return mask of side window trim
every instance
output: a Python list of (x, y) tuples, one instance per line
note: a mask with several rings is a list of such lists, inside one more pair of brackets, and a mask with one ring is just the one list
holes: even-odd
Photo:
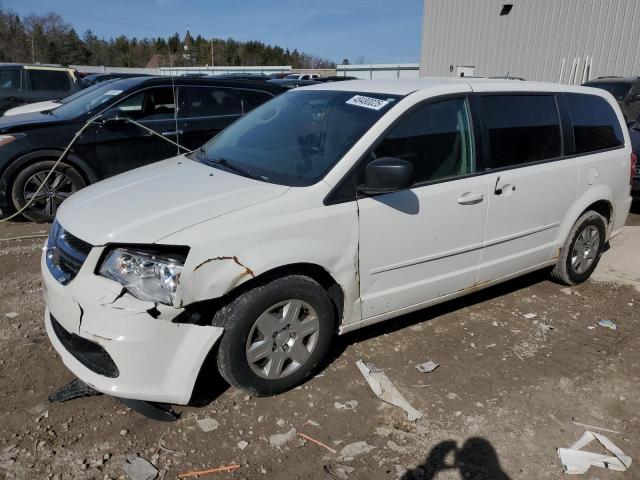
[(480, 156), (483, 152), (481, 135), (477, 129), (477, 114), (474, 110), (472, 98), (474, 94), (470, 92), (460, 92), (428, 98), (417, 103), (404, 112), (384, 130), (327, 195), (323, 201), (324, 205), (330, 205), (354, 201), (363, 197), (355, 191), (347, 196), (340, 196), (342, 190), (354, 177), (358, 175), (362, 166), (371, 153), (375, 150), (386, 137), (408, 117), (425, 106), (448, 100), (465, 99), (469, 105), (470, 121), (470, 133), (474, 140), (474, 171), (464, 175), (454, 176), (421, 182), (414, 184), (411, 189), (420, 188), (424, 186), (447, 182), (480, 175), (486, 173), (478, 168), (481, 163)]
[[(489, 136), (485, 125), (480, 120), (483, 144), (483, 164), (485, 173), (506, 171), (519, 168), (525, 168), (531, 166), (558, 161), (568, 158), (565, 152), (566, 138), (567, 135), (565, 123), (566, 119), (563, 118), (562, 103), (559, 97), (563, 95), (563, 92), (549, 91), (493, 91), (474, 93), (477, 111), (477, 117), (481, 119), (482, 116), (480, 112), (479, 103), (481, 97), (496, 96), (553, 96), (555, 102), (558, 119), (560, 126), (560, 140), (561, 144), (560, 155), (556, 157), (494, 168), (491, 167)], [(573, 137), (571, 126), (571, 137)]]

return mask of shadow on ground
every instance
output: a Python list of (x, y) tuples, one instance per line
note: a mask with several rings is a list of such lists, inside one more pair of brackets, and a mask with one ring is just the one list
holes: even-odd
[(450, 470), (458, 470), (461, 479), (488, 480), (510, 480), (509, 476), (502, 470), (496, 451), (489, 441), (480, 437), (472, 437), (467, 439), (460, 448), (454, 440), (449, 440), (441, 442), (432, 448), (424, 462), (417, 467), (406, 472), (400, 479), (405, 480), (435, 480), (439, 472)]

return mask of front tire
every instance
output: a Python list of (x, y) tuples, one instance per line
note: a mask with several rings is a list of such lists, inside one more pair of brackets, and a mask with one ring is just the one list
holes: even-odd
[[(60, 162), (53, 173), (46, 179), (48, 174), (56, 162), (52, 160), (46, 160), (37, 162), (27, 166), (17, 174), (11, 188), (11, 196), (14, 208), (18, 211), (33, 200), (21, 215), (34, 222), (51, 222), (55, 217), (57, 209), (62, 202), (72, 194), (84, 187), (86, 183), (78, 171), (67, 163)], [(44, 187), (35, 195), (43, 181)]]
[(551, 274), (554, 279), (566, 285), (572, 286), (586, 281), (595, 269), (604, 250), (606, 235), (606, 221), (603, 216), (594, 211), (587, 211), (577, 220), (570, 232), (561, 250), (559, 259)]
[(213, 325), (224, 327), (225, 331), (218, 348), (217, 362), (220, 373), (231, 385), (258, 396), (274, 395), (291, 389), (300, 384), (314, 372), (327, 353), (335, 330), (335, 316), (333, 306), (324, 289), (308, 276), (290, 275), (267, 282), (243, 293), (221, 308), (214, 316)]

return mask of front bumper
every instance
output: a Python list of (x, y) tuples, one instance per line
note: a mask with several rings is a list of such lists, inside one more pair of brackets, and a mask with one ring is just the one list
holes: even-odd
[[(60, 284), (50, 273), (43, 254), (41, 265), (46, 306), (45, 323), (49, 338), (65, 364), (79, 379), (103, 393), (123, 398), (175, 404), (188, 404), (197, 376), (206, 357), (223, 333), (223, 328), (170, 322), (184, 310), (166, 306), (140, 301), (128, 293), (122, 294), (120, 284), (93, 274), (93, 268), (102, 252), (102, 248), (93, 248), (75, 279), (66, 285)], [(115, 364), (116, 370), (102, 370), (103, 363), (109, 359)], [(94, 361), (88, 361), (82, 352), (88, 349)], [(52, 318), (57, 324), (55, 333)]]

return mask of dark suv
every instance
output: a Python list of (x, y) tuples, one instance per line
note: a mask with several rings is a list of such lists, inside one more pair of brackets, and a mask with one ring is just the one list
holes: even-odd
[(606, 90), (612, 94), (619, 104), (625, 119), (629, 125), (640, 120), (640, 77), (599, 77), (598, 79), (587, 82), (582, 85)]
[[(3, 215), (19, 209), (35, 198), (23, 215), (34, 221), (51, 221), (59, 204), (71, 194), (89, 184), (123, 172), (197, 148), (243, 114), (286, 90), (285, 88), (260, 82), (217, 80), (206, 78), (139, 77), (111, 81), (96, 87), (90, 92), (52, 110), (0, 118), (0, 209)], [(37, 195), (37, 190), (63, 150), (85, 123), (97, 116), (80, 137)], [(174, 142), (170, 143), (126, 120), (134, 120)]]
[(0, 115), (9, 109), (23, 104), (64, 98), (83, 88), (77, 78), (75, 69), (63, 67), (36, 65), (0, 64)]

